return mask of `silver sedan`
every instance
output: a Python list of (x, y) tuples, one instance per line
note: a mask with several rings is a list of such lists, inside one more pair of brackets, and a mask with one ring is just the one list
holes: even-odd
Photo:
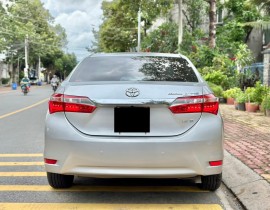
[(49, 103), (49, 107), (46, 119), (44, 160), (49, 184), (55, 188), (66, 188), (72, 186), (74, 176), (82, 176), (104, 178), (193, 178), (203, 190), (216, 190), (220, 185), (221, 181), (223, 154), (223, 123), (219, 111), (218, 99), (214, 95), (189, 59), (182, 55), (170, 54), (142, 53), (118, 53), (116, 54), (98, 54), (87, 57), (81, 62), (77, 66), (51, 97)]

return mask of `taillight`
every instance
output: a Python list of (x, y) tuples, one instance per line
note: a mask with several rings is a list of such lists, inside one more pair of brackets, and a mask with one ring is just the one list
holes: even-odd
[(86, 97), (76, 96), (67, 95), (61, 94), (53, 94), (50, 99), (49, 104), (49, 110), (50, 114), (52, 114), (56, 112), (69, 112), (88, 113), (92, 113), (96, 108), (96, 106), (92, 103), (90, 99)]
[(57, 112), (62, 112), (64, 110), (63, 103), (63, 94), (53, 94), (50, 99), (49, 104), (49, 110), (50, 114)]
[(178, 114), (183, 113), (196, 113), (205, 112), (217, 115), (219, 106), (218, 100), (217, 96), (216, 98), (213, 94), (207, 94), (209, 95), (194, 96), (178, 98), (173, 102), (169, 108), (170, 109), (172, 113)]

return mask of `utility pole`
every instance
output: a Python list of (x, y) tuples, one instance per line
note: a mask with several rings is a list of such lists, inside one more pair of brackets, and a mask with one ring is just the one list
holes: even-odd
[(139, 8), (138, 15), (138, 41), (137, 52), (140, 52), (141, 48), (140, 50), (141, 42), (141, 8)]
[(28, 77), (28, 67), (29, 69), (28, 60), (28, 35), (26, 35), (25, 42), (25, 61), (24, 76), (27, 77)]

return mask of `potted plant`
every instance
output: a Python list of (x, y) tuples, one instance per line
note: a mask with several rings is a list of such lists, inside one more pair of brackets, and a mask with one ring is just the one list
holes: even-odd
[(264, 98), (268, 93), (269, 92), (269, 88), (267, 86), (263, 85), (258, 81), (257, 83), (256, 81), (254, 95), (254, 99), (259, 105), (259, 110), (261, 111), (265, 110), (264, 109), (262, 105), (262, 102)]
[(255, 111), (259, 110), (259, 105), (258, 98), (258, 96), (256, 101), (256, 95), (255, 88), (253, 87), (248, 87), (245, 91), (245, 93), (247, 101), (245, 105), (246, 109), (246, 111), (251, 112), (257, 112)]
[(246, 96), (244, 92), (239, 92), (236, 97), (237, 109), (241, 111), (245, 111), (246, 109), (245, 104), (246, 100)]
[(265, 111), (265, 115), (269, 117), (270, 117), (270, 95), (267, 95), (264, 99), (262, 104)]
[(227, 100), (227, 104), (233, 105), (237, 94), (241, 92), (242, 92), (240, 88), (236, 87), (234, 88), (232, 88), (225, 91), (223, 93), (224, 98), (228, 99)]

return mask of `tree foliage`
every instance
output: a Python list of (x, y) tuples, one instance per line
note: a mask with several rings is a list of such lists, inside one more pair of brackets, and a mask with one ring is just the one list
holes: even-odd
[[(253, 22), (259, 20), (263, 19), (262, 18), (261, 14), (257, 7), (248, 0), (239, 0), (237, 1), (233, 0), (229, 0), (225, 2), (224, 6), (228, 11), (228, 15), (225, 19), (224, 23), (226, 24), (231, 22), (232, 21), (236, 22), (240, 27), (241, 25), (243, 29), (245, 33), (244, 33), (242, 38), (245, 43), (248, 41), (251, 32), (253, 28), (252, 26), (246, 25), (244, 24), (248, 22)], [(230, 30), (231, 33), (236, 33), (232, 30)]]
[(144, 39), (142, 43), (142, 47), (143, 51), (159, 52), (166, 53), (173, 53), (177, 52), (177, 32), (178, 28), (176, 23), (172, 23), (168, 22), (170, 23), (165, 23), (152, 32), (146, 37)]
[[(57, 68), (56, 61), (60, 54), (64, 56), (63, 48), (67, 43), (65, 30), (59, 25), (55, 25), (52, 17), (48, 11), (43, 6), (40, 0), (10, 0), (10, 3), (7, 7), (0, 2), (0, 25), (1, 29), (0, 36), (0, 52), (5, 53), (7, 57), (6, 61), (15, 67), (17, 63), (17, 59), (20, 59), (22, 64), (25, 57), (24, 52), (25, 45), (27, 45), (29, 53), (29, 63), (31, 68), (37, 68), (39, 57), (43, 63), (44, 67), (48, 68), (54, 72), (58, 70)], [(23, 69), (24, 65), (20, 65), (21, 69)], [(50, 62), (46, 62), (50, 58)]]
[(264, 12), (269, 15), (270, 13), (270, 1), (268, 0), (250, 0), (251, 3), (255, 5), (256, 5), (259, 10)]
[(110, 2), (104, 1), (102, 5), (103, 13), (104, 17), (104, 21), (100, 28), (99, 33), (99, 37), (100, 47), (102, 51), (109, 52), (119, 52), (128, 51), (132, 48), (135, 48), (137, 44), (137, 28), (138, 22), (137, 17), (139, 9), (141, 7), (144, 36), (146, 36), (146, 31), (151, 25), (153, 21), (159, 16), (166, 13), (172, 6), (174, 0), (114, 0)]
[(195, 35), (196, 29), (200, 27), (203, 22), (203, 18), (207, 15), (206, 13), (208, 6), (205, 1), (206, 0), (184, 0), (183, 3), (185, 5), (185, 9), (182, 11), (186, 19), (186, 24), (187, 22), (186, 29), (187, 29), (194, 35)]

